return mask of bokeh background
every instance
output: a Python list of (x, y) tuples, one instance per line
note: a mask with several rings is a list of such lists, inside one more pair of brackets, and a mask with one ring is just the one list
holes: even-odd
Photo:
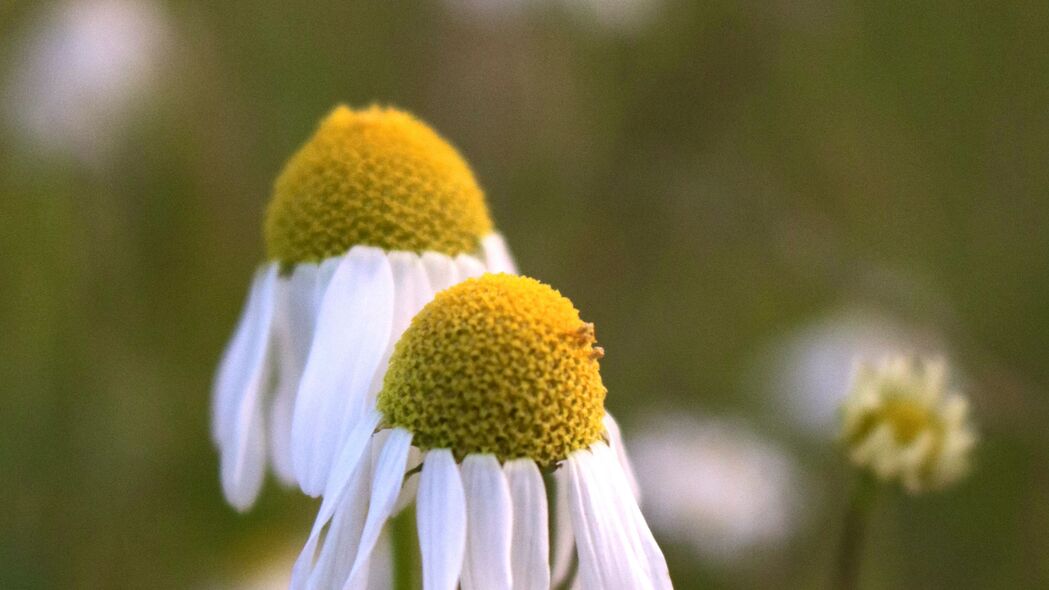
[(278, 588), (308, 530), (316, 504), (271, 482), (254, 511), (239, 516), (222, 501), (208, 428), (210, 378), (263, 251), (260, 224), (273, 180), (286, 159), (334, 104), (389, 103), (412, 110), (454, 142), (472, 163), (523, 271), (560, 287), (598, 328), (609, 407), (619, 416), (647, 487), (646, 509), (664, 546), (678, 588), (827, 588), (851, 474), (834, 442), (834, 416), (854, 355), (897, 350), (946, 355), (957, 386), (970, 396), (982, 437), (972, 477), (947, 493), (914, 499), (890, 487), (880, 493), (863, 559), (862, 588), (1049, 588), (1049, 399), (1049, 4), (978, 2), (575, 0), (449, 0), (442, 2), (356, 2), (92, 0), (0, 1), (0, 550), (1, 588)]

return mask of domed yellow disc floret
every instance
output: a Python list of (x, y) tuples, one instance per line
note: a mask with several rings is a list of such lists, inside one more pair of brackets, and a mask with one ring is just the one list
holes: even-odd
[(389, 250), (432, 251), (452, 255), (477, 252), (480, 238), (491, 231), (492, 226), (482, 192), (462, 155), (428, 126), (400, 110), (376, 107), (355, 111), (340, 105), (322, 123), (312, 138), (292, 157), (276, 182), (274, 195), (268, 207), (265, 230), (269, 258), (288, 264), (319, 260), (344, 253), (355, 245), (370, 245)]
[(389, 424), (410, 430), (419, 448), (450, 448), (458, 456), (474, 453), (494, 453), (502, 460), (529, 458), (548, 468), (574, 451), (587, 447), (602, 437), (605, 389), (600, 378), (597, 360), (603, 351), (595, 345), (594, 325), (583, 323), (572, 303), (551, 287), (529, 278), (505, 275), (485, 275), (443, 291), (416, 316), (395, 347), (377, 404)]

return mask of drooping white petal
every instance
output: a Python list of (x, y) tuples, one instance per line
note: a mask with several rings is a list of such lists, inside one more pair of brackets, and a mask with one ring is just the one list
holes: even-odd
[(672, 586), (666, 561), (647, 524), (632, 494), (625, 470), (615, 452), (603, 443), (595, 443), (591, 448), (594, 458), (594, 465), (601, 474), (607, 490), (627, 530), (627, 535), (635, 551), (641, 559), (649, 581), (655, 590), (671, 590)]
[(272, 323), (276, 297), (277, 265), (269, 265), (257, 273), (252, 285), (245, 311), (220, 365), (214, 388), (214, 412), (212, 432), (220, 451), (221, 482), (226, 499), (238, 510), (244, 511), (254, 502), (264, 478), (266, 448), (262, 404), (272, 369), (270, 358)]
[(433, 252), (425, 252), (421, 258), (429, 279), (431, 287), (435, 294), (450, 287), (460, 282), (459, 271), (455, 261), (451, 258), (445, 255)]
[(372, 411), (357, 424), (352, 434), (347, 439), (340, 450), (322, 502), (308, 540), (294, 567), (292, 575), (292, 589), (304, 588), (311, 572), (317, 544), (323, 530), (345, 498), (361, 485), (361, 478), (368, 482), (368, 470), (366, 466), (370, 464), (371, 442), (372, 433), (381, 417), (377, 411)]
[[(259, 362), (257, 358), (260, 348), (268, 344), (270, 327), (271, 318), (275, 295), (272, 285), (276, 283), (278, 268), (274, 263), (257, 270), (248, 291), (245, 305), (231, 339), (224, 352), (213, 382), (213, 410), (211, 428), (213, 443), (221, 445), (228, 435), (232, 423), (230, 417), (247, 384), (251, 382), (251, 367)], [(266, 309), (270, 309), (270, 314), (265, 313)]]
[(378, 368), (374, 374), (370, 392), (378, 392), (382, 387), (382, 383), (391, 354), (394, 346), (415, 315), (433, 298), (433, 291), (425, 268), (420, 257), (416, 253), (395, 251), (387, 254), (391, 267), (394, 285), (393, 317), (389, 342)]
[(621, 430), (615, 419), (606, 411), (603, 420), (604, 425), (609, 438), (609, 445), (614, 452), (620, 464), (629, 484), (633, 496), (638, 503), (641, 499), (640, 486), (623, 442)]
[(308, 581), (308, 587), (312, 590), (324, 590), (341, 587), (349, 575), (354, 558), (358, 551), (362, 531), (367, 514), (369, 487), (372, 472), (370, 461), (363, 460), (357, 470), (340, 502), (323, 543), (318, 559)]
[(462, 464), (462, 482), (465, 494), (467, 513), (467, 542), (462, 575), (462, 590), (512, 590), (511, 547), (513, 519), (513, 507), (508, 484), (496, 456), (488, 454), (472, 454), (465, 457)]
[(367, 517), (361, 537), (360, 543), (349, 578), (344, 586), (345, 589), (362, 588), (367, 582), (367, 567), (371, 553), (387, 520), (392, 512), (403, 481), (412, 437), (411, 433), (401, 428), (396, 428), (391, 431), (375, 466)]
[[(511, 551), (513, 590), (549, 590), (550, 584), (548, 505), (542, 475), (533, 460), (527, 459), (518, 459), (505, 463), (504, 468), (513, 505), (513, 519)], [(473, 527), (472, 519), (467, 525)]]
[(464, 557), (466, 530), (466, 509), (463, 486), (458, 468), (450, 450), (436, 449), (426, 453), (417, 496), (417, 522), (422, 561), (424, 590), (455, 590), (459, 581)]
[(553, 542), (552, 577), (551, 581), (552, 587), (559, 588), (567, 581), (568, 576), (573, 573), (573, 564), (575, 560), (575, 543), (569, 507), (569, 471), (563, 463), (554, 473), (555, 501), (553, 525), (554, 529)]
[(246, 394), (238, 411), (238, 418), (233, 437), (232, 448), (224, 449), (220, 460), (222, 485), (225, 497), (233, 507), (242, 512), (250, 508), (256, 499), (264, 480), (265, 472), (265, 454), (266, 446), (262, 407), (258, 397)]
[(588, 450), (574, 452), (567, 460), (569, 488), (569, 506), (579, 561), (579, 581), (583, 590), (651, 590), (652, 584), (640, 561), (623, 517), (614, 500), (610, 497), (609, 482), (605, 481), (592, 453)]
[(469, 278), (474, 278), (485, 274), (486, 268), (483, 262), (474, 256), (463, 254), (459, 254), (455, 260), (459, 274), (459, 280), (463, 281)]
[(395, 300), (391, 342), (395, 342), (409, 325), (411, 320), (433, 297), (434, 292), (430, 285), (429, 276), (421, 258), (416, 253), (402, 252), (390, 252), (389, 258), (393, 274), (395, 287)]
[(330, 257), (324, 260), (318, 265), (315, 287), (313, 293), (313, 303), (315, 314), (319, 312), (324, 296), (336, 271), (344, 261), (346, 255)]
[(505, 240), (501, 234), (493, 232), (482, 238), (481, 244), (488, 272), (495, 273), (517, 274), (517, 268)]
[[(394, 515), (398, 514), (415, 500), (418, 488), (419, 477), (418, 476), (418, 471), (405, 478), (401, 491), (394, 508)], [(413, 446), (409, 453), (407, 468), (409, 472), (414, 471), (421, 466), (422, 460), (422, 453)]]
[(345, 257), (333, 275), (321, 303), (313, 340), (296, 401), (292, 430), (293, 463), (300, 486), (307, 494), (315, 496), (323, 491), (335, 452), (367, 408), (373, 376), (386, 351), (390, 336), (393, 311), (393, 277), (386, 254), (378, 248), (355, 246)]
[(311, 342), (316, 312), (316, 303), (314, 295), (317, 279), (317, 265), (304, 263), (296, 265), (290, 277), (278, 281), (278, 296), (274, 319), (274, 348), (277, 360), (277, 382), (269, 418), (269, 437), (271, 461), (274, 471), (285, 484), (290, 485), (295, 482), (291, 453), (291, 432), (295, 398)]
[(390, 590), (394, 574), (392, 541), (388, 528), (381, 534), (370, 559), (367, 590)]

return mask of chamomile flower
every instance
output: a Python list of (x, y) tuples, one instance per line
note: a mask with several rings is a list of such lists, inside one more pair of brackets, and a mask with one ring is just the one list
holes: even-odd
[[(546, 589), (566, 581), (573, 559), (577, 559), (577, 586), (585, 590), (671, 589), (665, 561), (638, 507), (617, 430), (603, 409), (605, 394), (597, 361), (604, 353), (596, 346), (593, 326), (582, 322), (572, 303), (550, 287), (529, 278), (487, 274), (442, 291), (415, 317), (396, 345), (375, 409), (358, 425), (340, 451), (314, 527), (292, 574), (292, 588), (358, 588), (368, 574), (371, 552), (385, 524), (406, 495), (414, 495), (424, 588), (432, 590)], [(555, 500), (552, 512), (547, 503), (547, 484)], [(551, 549), (550, 526), (558, 533)]]
[(223, 359), (215, 381), (212, 435), (220, 451), (223, 488), (228, 501), (240, 510), (251, 506), (263, 482), (268, 445), (272, 466), (280, 478), (315, 496), (323, 490), (335, 450), (374, 402), (391, 348), (414, 314), (438, 291), (484, 271), (514, 272), (514, 265), (502, 237), (493, 230), (484, 197), (469, 167), (456, 150), (430, 128), (404, 111), (375, 107), (357, 111), (339, 106), (322, 122), (313, 137), (294, 155), (278, 178), (264, 224), (268, 258), (255, 275), (243, 315)]
[(971, 451), (977, 439), (968, 417), (968, 402), (963, 396), (948, 390), (946, 364), (940, 359), (918, 362), (910, 357), (896, 356), (887, 358), (879, 364), (859, 364), (850, 392), (843, 405), (842, 438), (847, 446), (850, 460), (857, 466), (870, 469), (882, 480), (899, 480), (908, 491), (915, 493), (943, 488), (963, 477), (969, 469)]

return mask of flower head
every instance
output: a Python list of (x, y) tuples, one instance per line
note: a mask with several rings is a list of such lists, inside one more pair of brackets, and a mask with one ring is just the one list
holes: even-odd
[(373, 106), (359, 111), (340, 105), (322, 122), (312, 138), (292, 157), (278, 178), (266, 218), (265, 230), (268, 256), (287, 265), (303, 262), (315, 262), (344, 253), (356, 245), (375, 246), (389, 251), (436, 252), (452, 256), (479, 252), (482, 238), (493, 230), (483, 193), (469, 166), (456, 149), (428, 126), (404, 111)]
[[(339, 452), (313, 530), (293, 573), (292, 587), (361, 587), (377, 537), (402, 496), (415, 494), (424, 586), (433, 589), (470, 589), (550, 588), (565, 582), (573, 552), (578, 558), (579, 587), (586, 589), (617, 588), (670, 589), (665, 560), (637, 506), (630, 472), (615, 423), (603, 410), (605, 391), (597, 369), (602, 350), (595, 347), (593, 326), (582, 322), (572, 303), (553, 289), (530, 278), (487, 274), (442, 291), (414, 319), (397, 344), (375, 410), (357, 426)], [(546, 485), (541, 471), (552, 471), (556, 538), (551, 552)], [(353, 547), (353, 557), (336, 558), (339, 548)], [(367, 461), (375, 448), (378, 461)]]
[(416, 447), (453, 449), (460, 456), (472, 453), (491, 453), (504, 460), (527, 457), (550, 467), (573, 451), (585, 448), (602, 438), (605, 390), (597, 368), (602, 349), (595, 347), (594, 325), (582, 322), (572, 303), (552, 288), (533, 279), (503, 275), (488, 275), (463, 283), (440, 294), (416, 316), (395, 349), (377, 404), (389, 424), (413, 431)]
[(918, 361), (907, 357), (897, 356), (887, 358), (877, 365), (861, 364), (856, 371), (851, 390), (843, 405), (843, 422), (841, 435), (848, 448), (850, 460), (858, 466), (869, 468), (883, 480), (899, 479), (908, 491), (915, 493), (942, 488), (960, 479), (968, 472), (971, 452), (977, 438), (968, 419), (968, 403), (966, 399), (947, 389), (946, 366), (942, 359)]
[(517, 272), (502, 237), (493, 230), (483, 195), (470, 169), (458, 152), (428, 126), (401, 110), (373, 107), (357, 111), (339, 106), (320, 125), (312, 138), (292, 157), (277, 180), (264, 225), (268, 260), (256, 275), (242, 319), (222, 361), (214, 387), (213, 437), (221, 453), (223, 489), (231, 503), (242, 510), (251, 505), (262, 484), (267, 450), (277, 475), (314, 496), (325, 489), (335, 453), (356, 424), (373, 406), (392, 347), (413, 316), (439, 291), (483, 272)]

